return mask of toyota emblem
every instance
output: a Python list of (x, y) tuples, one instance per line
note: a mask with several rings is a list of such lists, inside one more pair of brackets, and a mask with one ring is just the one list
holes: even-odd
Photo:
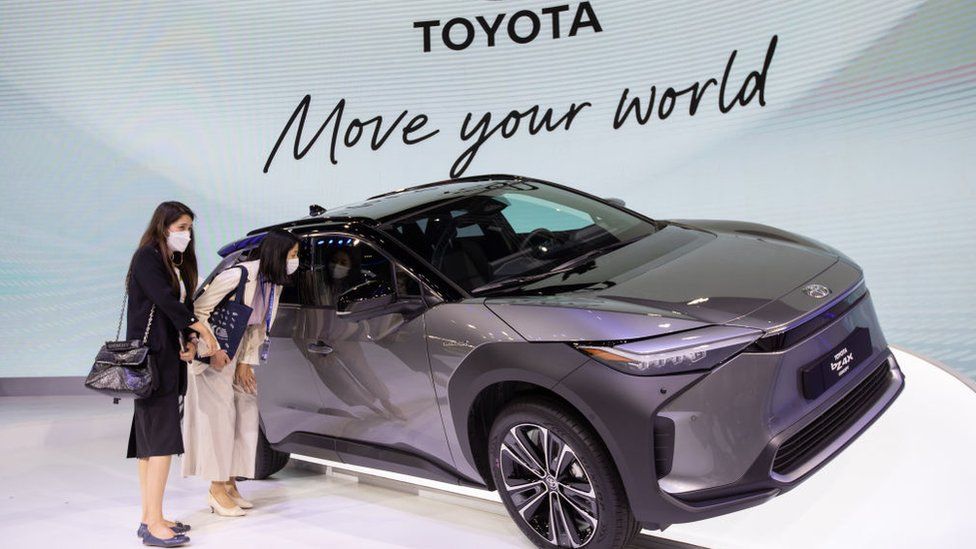
[(803, 292), (807, 295), (815, 299), (821, 299), (825, 297), (831, 293), (831, 291), (827, 286), (820, 284), (813, 283), (808, 285), (803, 288)]

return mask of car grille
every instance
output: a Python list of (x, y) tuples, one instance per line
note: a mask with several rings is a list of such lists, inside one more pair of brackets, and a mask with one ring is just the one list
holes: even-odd
[(864, 285), (853, 291), (842, 300), (799, 325), (787, 331), (765, 336), (752, 344), (745, 350), (749, 352), (777, 352), (788, 348), (802, 341), (836, 320), (858, 305), (869, 293)]
[(778, 449), (773, 462), (772, 471), (779, 474), (788, 474), (804, 463), (848, 428), (869, 408), (878, 400), (886, 388), (890, 373), (889, 362), (885, 360), (852, 390), (820, 416), (782, 443)]

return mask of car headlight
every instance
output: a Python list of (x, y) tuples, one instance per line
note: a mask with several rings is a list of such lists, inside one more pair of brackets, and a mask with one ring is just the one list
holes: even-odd
[(732, 357), (764, 334), (763, 330), (730, 326), (710, 326), (672, 334), (614, 345), (577, 344), (576, 348), (598, 361), (626, 373), (641, 375), (657, 375), (709, 369)]

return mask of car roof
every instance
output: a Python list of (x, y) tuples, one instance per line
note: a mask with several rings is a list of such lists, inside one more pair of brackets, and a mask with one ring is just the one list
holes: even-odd
[(311, 215), (291, 221), (277, 224), (250, 231), (248, 235), (261, 234), (275, 228), (291, 229), (306, 226), (337, 224), (355, 222), (378, 225), (443, 202), (497, 188), (502, 185), (509, 185), (530, 181), (537, 184), (548, 184), (539, 180), (515, 175), (499, 174), (491, 174), (451, 179), (415, 186), (373, 196), (364, 201), (330, 209), (318, 215)]

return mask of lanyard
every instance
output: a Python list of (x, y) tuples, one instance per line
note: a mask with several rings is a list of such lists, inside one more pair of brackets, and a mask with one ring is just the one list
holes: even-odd
[[(272, 309), (274, 302), (275, 286), (272, 284), (265, 314), (266, 336), (264, 340), (260, 345), (259, 354), (261, 364), (267, 363), (271, 340), (270, 337), (271, 317)], [(260, 282), (262, 286), (261, 290), (263, 295), (263, 291), (264, 281)]]
[[(270, 295), (268, 301), (266, 309), (265, 319), (266, 329), (266, 335), (270, 335), (271, 320), (273, 303), (274, 303), (275, 291), (275, 286), (271, 285)], [(265, 283), (264, 281), (261, 282), (262, 288), (262, 294), (263, 292), (263, 287)]]

